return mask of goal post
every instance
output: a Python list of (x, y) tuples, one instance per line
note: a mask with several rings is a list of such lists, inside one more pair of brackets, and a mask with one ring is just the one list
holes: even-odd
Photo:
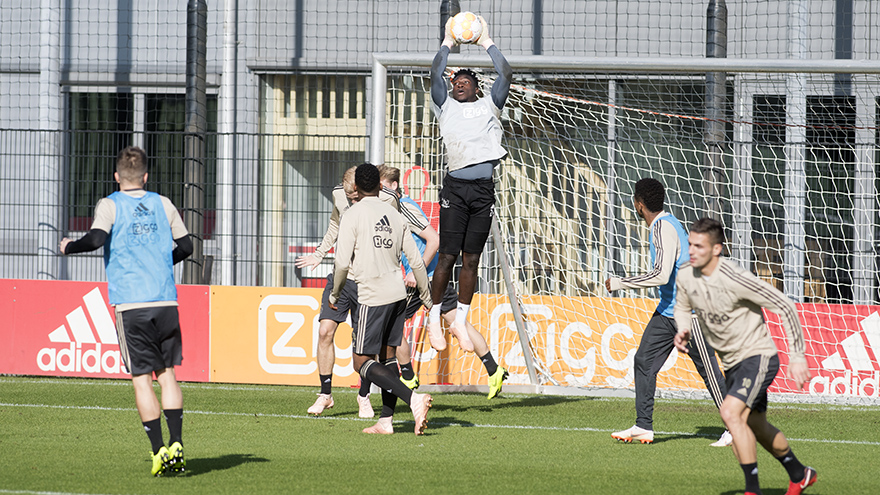
[[(796, 391), (786, 376), (784, 334), (773, 314), (764, 312), (771, 332), (783, 355), (783, 368), (771, 391), (793, 401), (877, 404), (880, 390), (880, 298), (877, 274), (880, 245), (877, 192), (880, 103), (880, 62), (859, 60), (797, 60), (508, 56), (515, 77), (502, 117), (507, 155), (496, 172), (496, 225), (481, 261), (480, 281), (471, 314), (499, 363), (511, 369), (511, 383), (553, 391), (606, 393), (632, 390), (632, 361), (642, 330), (656, 303), (654, 291), (622, 291), (612, 298), (603, 287), (606, 278), (647, 272), (649, 261), (647, 227), (631, 208), (632, 186), (641, 177), (657, 177), (667, 187), (667, 208), (687, 225), (703, 215), (720, 216), (728, 232), (727, 255), (784, 292), (797, 303), (808, 342), (808, 361), (814, 376), (807, 391)], [(369, 161), (402, 168), (406, 188), (427, 207), (436, 200), (443, 174), (443, 147), (431, 108), (429, 70), (434, 53), (374, 53), (370, 111)], [(479, 360), (454, 350), (442, 355), (422, 347), (417, 358), (431, 382), (463, 386), (486, 383)], [(673, 352), (657, 380), (660, 396), (707, 396), (691, 362)], [(477, 68), (483, 90), (487, 92), (495, 76), (488, 56), (450, 54), (447, 66)], [(724, 74), (722, 109), (707, 113), (707, 74)], [(722, 143), (708, 142), (706, 128), (723, 129)]]

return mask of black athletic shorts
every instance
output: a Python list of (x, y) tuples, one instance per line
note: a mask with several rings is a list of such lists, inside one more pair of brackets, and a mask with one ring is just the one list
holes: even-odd
[(494, 184), (493, 179), (461, 180), (446, 174), (439, 197), (440, 208), (439, 221), (440, 253), (458, 256), (462, 252), (473, 254), (482, 253), (490, 232), (495, 202)]
[(382, 349), (387, 346), (396, 347), (400, 345), (403, 336), (404, 322), (405, 299), (385, 305), (371, 307), (364, 305), (358, 305), (358, 325), (354, 327), (352, 334), (353, 353), (363, 355), (378, 355)]
[(337, 310), (332, 309), (329, 304), (329, 297), (333, 289), (333, 272), (327, 276), (327, 284), (324, 289), (322, 296), (321, 310), (319, 316), (319, 321), (327, 319), (340, 323), (345, 321), (350, 311), (352, 328), (356, 328), (358, 319), (357, 283), (350, 279), (346, 280), (336, 304)]
[[(413, 317), (418, 310), (423, 306), (419, 293), (418, 288), (407, 287), (405, 318), (407, 320)], [(458, 295), (451, 282), (447, 286), (447, 288), (443, 295), (441, 303), (441, 314), (456, 309), (458, 304)]]
[(182, 343), (177, 306), (159, 306), (145, 308), (131, 309), (116, 313), (116, 327), (121, 351), (125, 365), (133, 376), (148, 374), (182, 364)]
[(750, 357), (735, 365), (725, 373), (725, 381), (727, 389), (727, 395), (731, 395), (743, 401), (754, 412), (766, 412), (768, 403), (767, 390), (772, 383), (779, 369), (779, 363), (778, 354), (771, 357), (758, 355)]

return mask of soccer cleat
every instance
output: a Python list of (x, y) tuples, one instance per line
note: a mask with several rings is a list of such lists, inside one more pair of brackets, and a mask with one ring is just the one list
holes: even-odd
[(358, 413), (359, 418), (371, 418), (375, 416), (375, 414), (368, 395), (364, 397), (357, 395)]
[(185, 471), (186, 462), (182, 445), (178, 442), (174, 442), (169, 449), (170, 460), (168, 469), (173, 472), (178, 473)]
[(154, 454), (151, 453), (152, 463), (151, 474), (156, 477), (162, 476), (166, 471), (168, 469), (171, 458), (168, 449), (163, 445), (158, 452)]
[(400, 378), (401, 382), (407, 386), (410, 390), (414, 390), (417, 389), (420, 385), (420, 383), (417, 375), (413, 375), (415, 376), (412, 379), (408, 380), (405, 379), (401, 376)]
[(629, 443), (637, 441), (643, 444), (648, 444), (653, 443), (654, 438), (654, 434), (652, 430), (646, 430), (636, 426), (629, 428), (629, 429), (612, 433), (612, 438), (619, 440), (625, 443)]
[(816, 470), (810, 467), (805, 467), (804, 478), (799, 482), (790, 481), (789, 487), (785, 494), (786, 495), (799, 495), (804, 492), (802, 491), (813, 484), (817, 481), (817, 474)]
[(428, 394), (423, 394), (413, 393), (411, 400), (410, 407), (412, 411), (415, 423), (415, 427), (414, 429), (415, 435), (422, 435), (427, 427), (427, 414), (432, 405), (432, 396)]
[(438, 351), (442, 351), (446, 348), (447, 344), (444, 336), (442, 330), (440, 322), (438, 321), (429, 323), (428, 328), (428, 334), (430, 343), (433, 348)]
[(490, 375), (488, 380), (489, 388), (488, 399), (491, 399), (495, 397), (501, 392), (502, 388), (503, 382), (509, 375), (508, 371), (504, 367), (498, 366), (495, 373), (492, 375)]
[(726, 447), (732, 445), (733, 441), (732, 436), (729, 431), (730, 430), (725, 430), (721, 437), (715, 442), (709, 445), (716, 447)]
[(328, 394), (318, 394), (318, 398), (312, 406), (308, 408), (307, 412), (312, 415), (319, 416), (325, 409), (329, 409), (333, 407), (334, 403), (332, 395)]
[(450, 327), (449, 330), (452, 335), (458, 339), (460, 348), (467, 352), (474, 352), (474, 346), (469, 336), (468, 331), (465, 325), (454, 322)]
[(392, 417), (387, 417), (383, 418), (380, 418), (376, 424), (370, 427), (362, 429), (362, 433), (375, 434), (393, 434), (394, 432), (392, 424)]

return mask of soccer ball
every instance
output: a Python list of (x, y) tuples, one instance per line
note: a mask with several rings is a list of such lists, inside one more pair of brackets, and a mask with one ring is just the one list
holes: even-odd
[(453, 17), (450, 27), (450, 31), (453, 38), (458, 44), (475, 44), (482, 34), (483, 26), (477, 15), (471, 12), (460, 12)]

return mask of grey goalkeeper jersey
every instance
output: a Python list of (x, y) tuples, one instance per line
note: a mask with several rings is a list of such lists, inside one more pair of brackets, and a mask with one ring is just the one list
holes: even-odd
[(447, 98), (443, 105), (434, 109), (438, 117), (440, 134), (446, 147), (448, 163), (448, 171), (455, 171), (470, 165), (499, 160), (508, 153), (501, 145), (502, 134), (501, 109), (496, 107), (491, 97), (483, 97), (474, 102), (460, 102), (452, 98)]
[(721, 258), (711, 275), (705, 276), (689, 263), (680, 268), (676, 281), (678, 288), (674, 314), (678, 329), (691, 328), (692, 309), (699, 320), (705, 339), (719, 353), (725, 371), (753, 355), (774, 356), (778, 351), (764, 321), (762, 307), (779, 315), (786, 334), (791, 362), (805, 362), (805, 346), (803, 334), (795, 304), (781, 292), (727, 258)]

